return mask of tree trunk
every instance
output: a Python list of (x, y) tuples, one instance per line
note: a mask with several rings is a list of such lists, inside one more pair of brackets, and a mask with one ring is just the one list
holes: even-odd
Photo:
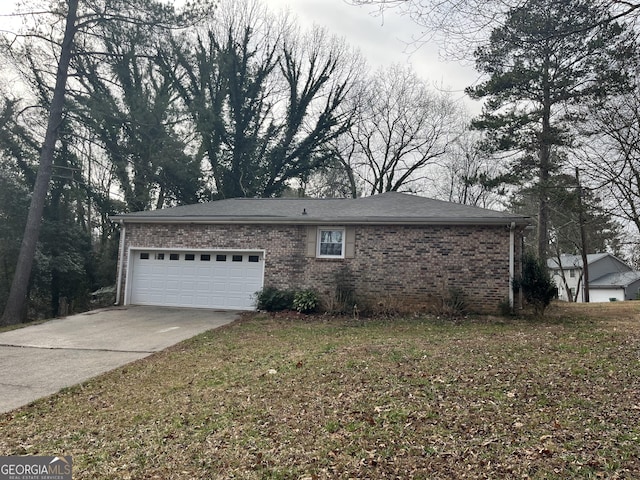
[(541, 159), (541, 163), (539, 183), (539, 198), (537, 226), (537, 255), (539, 259), (546, 261), (549, 241), (548, 229), (549, 217), (548, 185), (549, 175), (548, 160), (543, 160), (543, 156), (548, 159), (549, 150), (548, 147), (543, 147), (540, 155)]
[(56, 82), (50, 107), (48, 123), (44, 141), (40, 155), (39, 166), (20, 251), (10, 292), (0, 325), (8, 325), (20, 323), (24, 316), (25, 310), (28, 286), (41, 225), (42, 216), (51, 177), (53, 160), (58, 133), (61, 124), (69, 65), (71, 59), (76, 28), (78, 0), (68, 0), (68, 11), (64, 35), (56, 77)]
[(583, 299), (585, 303), (590, 303), (589, 282), (589, 271), (587, 253), (588, 255), (588, 245), (585, 224), (585, 214), (582, 199), (583, 196), (582, 189), (580, 182), (579, 171), (578, 167), (575, 168), (576, 181), (578, 190), (579, 222), (581, 241), (581, 254), (583, 266), (583, 290), (584, 292)]
[(543, 76), (542, 121), (542, 126), (539, 143), (539, 201), (537, 231), (537, 255), (540, 260), (546, 261), (548, 252), (549, 236), (548, 230), (549, 216), (549, 196), (548, 191), (551, 168), (551, 146), (553, 137), (553, 133), (551, 127), (551, 104), (552, 106), (549, 67), (549, 56), (545, 60)]

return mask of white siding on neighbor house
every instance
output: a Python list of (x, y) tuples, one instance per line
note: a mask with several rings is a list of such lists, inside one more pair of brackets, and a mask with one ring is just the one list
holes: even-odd
[[(630, 267), (625, 264), (616, 257), (609, 254), (589, 254), (589, 273), (590, 283), (608, 274), (632, 271)], [(562, 264), (564, 268), (564, 273), (567, 285), (574, 293), (573, 297), (578, 302), (584, 302), (584, 292), (582, 278), (583, 273), (582, 268), (582, 260), (579, 256), (569, 255), (563, 255)], [(610, 298), (625, 299), (624, 289), (612, 283), (610, 289), (608, 285), (601, 285), (605, 288), (599, 289), (594, 288), (590, 289), (590, 302), (608, 302)], [(557, 259), (553, 258), (548, 262), (552, 264), (553, 278), (558, 288), (558, 296), (560, 300), (567, 301), (569, 294), (565, 289), (560, 270), (556, 267), (558, 263)], [(576, 290), (578, 294), (576, 298), (575, 294)]]
[(582, 293), (581, 270), (575, 269), (571, 270), (576, 273), (572, 278), (570, 275), (570, 269), (565, 270), (566, 283), (569, 289), (573, 290), (574, 294), (568, 293), (565, 289), (565, 284), (562, 278), (562, 276), (559, 270), (555, 270), (553, 277), (552, 277), (558, 289), (558, 298), (563, 301), (568, 301), (569, 295), (573, 295), (571, 302), (572, 301), (578, 288), (578, 283), (580, 283), (580, 292), (576, 301), (578, 302), (582, 302)]
[(613, 288), (609, 289), (590, 289), (589, 294), (589, 298), (591, 303), (609, 302), (611, 298), (615, 298), (620, 301), (624, 301), (624, 289), (620, 288)]

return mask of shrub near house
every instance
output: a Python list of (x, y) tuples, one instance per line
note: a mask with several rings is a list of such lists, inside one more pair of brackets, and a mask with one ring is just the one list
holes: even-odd
[(519, 270), (523, 230), (530, 223), (527, 217), (393, 192), (359, 199), (230, 199), (195, 205), (116, 216), (122, 227), (117, 298), (123, 304), (146, 304), (229, 309), (255, 309), (255, 293), (266, 287), (288, 290), (313, 289), (325, 305), (335, 301), (336, 294), (347, 289), (360, 306), (371, 308), (394, 301), (405, 309), (426, 308), (440, 301), (442, 295), (454, 288), (463, 292), (472, 311), (494, 312), (505, 298), (513, 298), (511, 280)]

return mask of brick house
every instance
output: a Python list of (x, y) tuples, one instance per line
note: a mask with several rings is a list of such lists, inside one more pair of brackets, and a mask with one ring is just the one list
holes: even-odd
[(391, 192), (358, 199), (302, 199), (298, 198), (252, 199), (238, 198), (153, 211), (132, 213), (113, 217), (121, 224), (121, 239), (118, 266), (117, 299), (118, 304), (139, 304), (228, 309), (254, 309), (254, 293), (265, 286), (317, 289), (325, 303), (330, 305), (339, 289), (348, 286), (362, 305), (373, 306), (387, 302), (413, 309), (426, 308), (452, 287), (461, 290), (474, 310), (480, 312), (495, 312), (500, 302), (515, 300), (510, 281), (520, 268), (523, 232), (530, 220), (526, 217), (404, 194)]

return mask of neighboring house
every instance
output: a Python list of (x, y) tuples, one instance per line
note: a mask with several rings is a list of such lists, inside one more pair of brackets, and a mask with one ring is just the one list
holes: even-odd
[[(587, 260), (589, 276), (589, 292), (590, 302), (606, 302), (612, 299), (621, 300), (636, 299), (640, 285), (640, 272), (634, 272), (631, 267), (613, 255), (607, 253), (587, 254)], [(583, 262), (581, 256), (562, 254), (559, 261), (555, 258), (548, 259), (547, 264), (558, 288), (559, 300), (584, 302), (583, 275)]]
[(293, 198), (261, 199), (237, 198), (153, 211), (132, 213), (113, 217), (121, 224), (121, 239), (118, 269), (117, 302), (121, 304), (142, 304), (225, 309), (254, 309), (254, 294), (264, 286), (316, 289), (324, 301), (330, 304), (338, 289), (351, 289), (362, 306), (389, 302), (409, 308), (427, 308), (451, 288), (461, 289), (474, 311), (495, 312), (501, 302), (518, 300), (513, 293), (510, 281), (520, 270), (524, 228), (530, 223), (527, 217), (393, 192), (357, 199), (315, 199)]
[(589, 288), (590, 302), (605, 302), (614, 300), (634, 300), (638, 299), (638, 293), (640, 290), (640, 272), (636, 271), (629, 271), (620, 273), (611, 273), (597, 279), (589, 282)]

